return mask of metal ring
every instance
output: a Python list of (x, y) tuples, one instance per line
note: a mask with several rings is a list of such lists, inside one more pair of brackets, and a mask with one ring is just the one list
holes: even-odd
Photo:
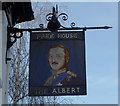
[(43, 29), (44, 27), (44, 25), (43, 24), (39, 24), (40, 29)]
[(75, 23), (73, 21), (71, 24), (72, 29), (75, 25)]

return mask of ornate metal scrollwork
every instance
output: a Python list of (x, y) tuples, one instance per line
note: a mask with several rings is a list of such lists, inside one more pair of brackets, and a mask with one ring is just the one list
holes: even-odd
[(75, 27), (75, 23), (73, 21), (71, 24), (71, 28), (74, 28)]
[(13, 28), (8, 27), (8, 35), (7, 48), (10, 48), (17, 40), (18, 39), (22, 37), (23, 35), (23, 31), (20, 31), (16, 28), (13, 29)]
[(53, 13), (50, 13), (46, 15), (46, 20), (49, 21), (52, 19)]
[[(15, 28), (8, 26), (7, 29), (7, 50), (17, 41), (17, 39), (22, 37), (23, 35), (23, 31), (29, 31), (27, 32), (38, 31), (47, 31), (49, 30), (53, 32), (59, 30), (81, 30), (85, 31), (89, 29), (106, 29), (113, 28), (108, 26), (100, 27), (75, 27), (75, 23), (73, 21), (70, 26), (72, 27), (66, 27), (62, 26), (58, 20), (58, 18), (59, 18), (61, 17), (63, 21), (69, 20), (68, 19), (68, 15), (66, 13), (62, 13), (58, 15), (58, 7), (56, 4), (56, 10), (54, 6), (53, 8), (53, 13), (50, 13), (46, 15), (46, 20), (49, 21), (47, 27), (48, 28), (44, 28), (44, 25), (42, 24), (39, 25), (39, 28), (31, 29), (23, 29)], [(6, 52), (6, 64), (8, 60), (9, 62), (10, 60), (10, 58), (7, 58), (7, 51)]]
[(39, 24), (40, 29), (43, 29), (44, 27), (44, 25), (43, 24)]
[(53, 17), (55, 19), (56, 18), (56, 14), (55, 7), (53, 7), (53, 13), (50, 13), (46, 15), (46, 20), (48, 21), (53, 20)]
[[(64, 29), (66, 28), (68, 28), (62, 25), (61, 24), (58, 20), (59, 17), (60, 19), (60, 16), (63, 21), (67, 21), (68, 19), (68, 15), (66, 13), (62, 13), (58, 15), (58, 7), (56, 4), (56, 10), (54, 6), (53, 8), (53, 13), (50, 13), (46, 15), (46, 20), (49, 21), (48, 24), (47, 28), (51, 31), (54, 32), (52, 31), (57, 31), (60, 27)], [(75, 24), (73, 21), (70, 26), (72, 27), (70, 28), (75, 28)]]
[(64, 21), (68, 20), (68, 15), (66, 13), (62, 13), (58, 15), (58, 7), (56, 4), (56, 10), (54, 6), (53, 8), (53, 13), (50, 13), (46, 15), (46, 20), (49, 21), (48, 24), (47, 28), (51, 31), (56, 31), (61, 27), (65, 28), (66, 27), (62, 26), (58, 20), (58, 18), (62, 16), (62, 20)]
[(68, 21), (68, 15), (66, 13), (62, 13), (58, 15), (57, 18), (57, 19), (61, 16), (62, 16), (62, 20), (66, 21), (67, 19)]

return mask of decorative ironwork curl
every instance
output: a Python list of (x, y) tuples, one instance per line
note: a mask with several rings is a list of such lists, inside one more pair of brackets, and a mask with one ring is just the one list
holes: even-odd
[(62, 13), (58, 15), (58, 7), (56, 4), (56, 7), (57, 8), (53, 7), (53, 12), (46, 15), (46, 20), (49, 21), (47, 27), (49, 30), (53, 32), (56, 31), (61, 27), (65, 28), (66, 27), (62, 26), (58, 20), (58, 19), (61, 15), (63, 21), (69, 20), (68, 19), (68, 15), (66, 13)]
[(43, 24), (39, 24), (40, 29), (43, 29), (44, 27), (44, 25)]
[(15, 34), (15, 38), (17, 38), (17, 39), (22, 37), (23, 36), (23, 32), (19, 32)]
[(75, 27), (75, 23), (73, 21), (71, 24), (71, 28), (74, 28)]
[(68, 21), (68, 15), (66, 13), (62, 13), (58, 15), (57, 18), (57, 19), (61, 16), (62, 16), (62, 20), (66, 21), (67, 19)]
[(46, 15), (46, 20), (49, 21), (52, 19), (53, 13), (50, 13)]
[(16, 32), (14, 33), (10, 33), (10, 39), (9, 39), (11, 43), (15, 43), (17, 40), (18, 39), (22, 37), (23, 36), (23, 32)]
[(17, 40), (15, 36), (16, 36), (16, 33), (11, 33), (10, 35), (10, 39), (8, 40), (12, 43), (15, 43)]
[[(60, 14), (55, 18), (57, 19), (61, 16), (62, 16), (62, 20), (66, 21), (67, 19), (68, 21), (68, 15), (66, 13), (62, 13)], [(46, 20), (49, 21), (52, 19), (53, 15), (53, 13), (50, 13), (46, 15)]]
[(22, 37), (23, 35), (23, 31), (18, 31), (17, 29), (11, 30), (11, 31), (10, 33), (10, 28), (7, 29), (9, 29), (8, 32), (8, 37), (7, 48), (10, 48), (17, 40), (18, 39)]

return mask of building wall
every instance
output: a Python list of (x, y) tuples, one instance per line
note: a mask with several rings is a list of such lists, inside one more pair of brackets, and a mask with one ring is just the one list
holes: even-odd
[(7, 24), (8, 26), (7, 19), (5, 13), (5, 12), (0, 10), (0, 16), (3, 16), (1, 17), (0, 18), (0, 32), (2, 32), (0, 35), (0, 77), (2, 81), (2, 88), (0, 88), (0, 96), (1, 94), (0, 99), (0, 105), (3, 104), (7, 104), (8, 98), (7, 100), (8, 96), (8, 92), (7, 94), (8, 88), (8, 70), (7, 66), (8, 66), (6, 63), (6, 53), (7, 39)]
[[(1, 81), (2, 77), (2, 11), (0, 9), (0, 79), (2, 84), (2, 79)], [(2, 102), (2, 88), (0, 88), (0, 106), (1, 106)]]

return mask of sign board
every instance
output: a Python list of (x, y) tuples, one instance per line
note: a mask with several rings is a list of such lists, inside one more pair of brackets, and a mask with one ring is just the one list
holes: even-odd
[(31, 32), (30, 43), (30, 65), (29, 70), (30, 68), (29, 77), (29, 96), (50, 96), (69, 95), (86, 95), (86, 73), (85, 54), (85, 38), (84, 31), (65, 31), (63, 32)]

